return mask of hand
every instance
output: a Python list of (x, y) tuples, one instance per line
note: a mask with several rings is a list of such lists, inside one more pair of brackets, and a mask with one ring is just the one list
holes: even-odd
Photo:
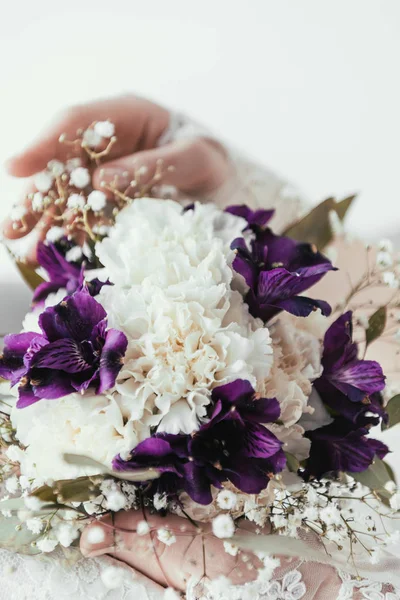
[[(225, 552), (222, 541), (211, 534), (209, 526), (202, 524), (201, 533), (186, 519), (173, 515), (166, 517), (131, 510), (127, 512), (121, 512), (115, 515), (114, 525), (110, 517), (100, 522), (95, 522), (84, 531), (81, 540), (81, 551), (86, 557), (91, 557), (108, 554), (127, 564), (156, 583), (182, 591), (186, 590), (186, 584), (191, 576), (195, 576), (196, 580), (200, 580), (205, 572), (210, 579), (223, 575), (229, 578), (233, 584), (242, 584), (257, 577), (257, 568), (261, 563), (253, 556), (246, 561), (242, 560), (244, 554), (234, 557)], [(156, 534), (159, 528), (166, 528), (176, 536), (176, 542), (169, 546), (159, 541)], [(88, 534), (91, 529), (100, 526), (104, 532), (104, 540), (97, 544), (89, 544)], [(137, 525), (146, 518), (151, 528), (150, 533), (141, 536), (136, 533)], [(244, 526), (250, 524), (245, 521)]]
[[(126, 95), (116, 98), (98, 101), (84, 105), (75, 106), (62, 112), (40, 136), (20, 154), (10, 159), (6, 166), (9, 173), (17, 177), (29, 177), (46, 168), (48, 162), (52, 159), (66, 160), (70, 147), (59, 143), (59, 135), (64, 132), (69, 139), (75, 139), (77, 129), (85, 129), (94, 121), (110, 120), (115, 124), (118, 142), (112, 149), (105, 162), (93, 173), (94, 188), (100, 188), (101, 182), (111, 183), (117, 174), (121, 190), (133, 178), (134, 166), (140, 165), (146, 167), (149, 181), (154, 174), (157, 162), (161, 159), (166, 167), (173, 166), (173, 170), (166, 170), (162, 182), (174, 186), (183, 192), (192, 195), (207, 194), (221, 186), (228, 176), (229, 164), (223, 148), (214, 141), (201, 138), (175, 141), (162, 147), (156, 147), (157, 141), (169, 125), (169, 111), (147, 100), (130, 95)], [(39, 225), (38, 230), (42, 239), (52, 224), (51, 215), (47, 214), (39, 224), (37, 215), (31, 212), (27, 217), (26, 230), (14, 230), (12, 221), (8, 219), (2, 227), (5, 238), (14, 239), (22, 237)], [(26, 194), (34, 190), (33, 181), (29, 181)], [(147, 183), (144, 177), (142, 183)]]

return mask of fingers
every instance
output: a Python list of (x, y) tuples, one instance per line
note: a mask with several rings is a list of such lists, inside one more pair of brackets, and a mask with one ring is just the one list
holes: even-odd
[[(166, 519), (158, 515), (144, 514), (140, 511), (130, 511), (116, 514), (113, 523), (111, 517), (107, 517), (101, 522), (95, 522), (84, 531), (81, 540), (81, 550), (84, 555), (92, 557), (104, 554), (111, 554), (118, 559), (123, 561), (136, 570), (160, 584), (184, 590), (186, 583), (185, 577), (181, 570), (183, 556), (193, 537), (196, 529), (186, 520), (173, 515)], [(176, 542), (169, 546), (159, 541), (157, 534), (158, 530), (166, 528), (176, 537)], [(105, 534), (103, 538), (99, 543), (91, 543), (91, 531), (100, 526)], [(149, 531), (143, 533), (143, 525), (147, 522)]]
[(193, 194), (209, 193), (223, 184), (227, 178), (230, 172), (229, 162), (221, 147), (206, 139), (198, 138), (187, 140), (180, 140), (162, 147), (143, 151), (108, 162), (94, 172), (93, 180), (95, 187), (102, 189), (103, 182), (107, 185), (114, 184), (119, 190), (124, 190), (131, 185), (131, 191), (142, 190), (147, 185), (151, 186), (160, 183), (174, 186), (183, 192)]
[(167, 110), (149, 101), (130, 95), (98, 101), (89, 104), (76, 106), (65, 110), (58, 114), (47, 128), (39, 135), (37, 139), (19, 154), (9, 159), (6, 165), (8, 172), (12, 175), (19, 177), (27, 177), (44, 169), (50, 160), (56, 158), (60, 160), (64, 160), (72, 155), (76, 156), (76, 152), (71, 152), (71, 147), (60, 143), (59, 138), (62, 133), (66, 134), (67, 139), (75, 140), (77, 129), (85, 129), (95, 121), (109, 120), (115, 125), (118, 142), (111, 151), (111, 156), (117, 157), (137, 150), (141, 150), (153, 147), (169, 123), (169, 114)]
[[(100, 523), (96, 522), (85, 530), (81, 539), (81, 550), (85, 556), (96, 556), (109, 553), (158, 583), (184, 591), (188, 580), (193, 576), (199, 580), (206, 574), (212, 579), (222, 575), (229, 577), (233, 584), (240, 584), (253, 579), (258, 575), (255, 566), (261, 565), (254, 556), (242, 554), (235, 556), (226, 553), (222, 541), (210, 534), (210, 526), (202, 525), (202, 530), (197, 530), (188, 520), (172, 515), (165, 518), (155, 515), (143, 514), (140, 510), (116, 514), (114, 525), (109, 517)], [(159, 529), (167, 529), (177, 540), (168, 546), (157, 538)], [(90, 532), (99, 527), (103, 528), (104, 536), (100, 542), (92, 544)], [(140, 528), (145, 518), (150, 528), (148, 533), (140, 536)]]

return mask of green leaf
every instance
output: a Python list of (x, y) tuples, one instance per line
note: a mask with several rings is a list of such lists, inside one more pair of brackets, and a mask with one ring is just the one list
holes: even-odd
[(385, 485), (394, 479), (390, 476), (386, 463), (382, 460), (376, 457), (374, 461), (366, 471), (359, 473), (349, 473), (350, 476), (360, 483), (376, 493), (384, 504), (388, 505), (391, 493), (386, 490)]
[(382, 461), (388, 473), (390, 480), (397, 484), (397, 479), (393, 469), (392, 468), (386, 461)]
[(15, 264), (21, 275), (23, 279), (32, 290), (35, 290), (40, 284), (44, 282), (44, 280), (41, 276), (36, 273), (35, 269), (20, 261), (15, 260)]
[(392, 427), (400, 422), (400, 394), (399, 394), (390, 399), (386, 407), (386, 411), (389, 417), (389, 421), (387, 426), (384, 426), (385, 429)]
[(335, 204), (336, 205), (335, 209), (338, 215), (340, 220), (343, 222), (349, 209), (356, 198), (356, 195), (352, 195)]
[(85, 477), (81, 477), (73, 480), (64, 480), (56, 481), (52, 487), (45, 485), (33, 491), (32, 494), (44, 502), (54, 503), (56, 504), (62, 502), (84, 502), (96, 497), (99, 493), (99, 485), (93, 480), (96, 478)]
[(34, 534), (27, 529), (27, 527), (21, 524), (17, 516), (5, 517), (0, 514), (0, 547), (8, 550), (22, 554), (33, 555), (41, 552), (32, 544), (40, 535)]
[(333, 237), (332, 231), (329, 218), (329, 213), (333, 210), (337, 212), (339, 219), (343, 221), (347, 212), (356, 197), (353, 195), (339, 202), (332, 198), (327, 199), (315, 207), (304, 217), (301, 220), (287, 228), (284, 234), (298, 241), (307, 242), (315, 245), (318, 249), (322, 249), (329, 244)]
[(297, 539), (282, 535), (275, 534), (263, 535), (259, 535), (247, 532), (244, 534), (238, 534), (229, 539), (229, 542), (239, 547), (246, 549), (255, 553), (262, 552), (269, 554), (298, 557), (300, 556), (305, 559), (317, 561), (321, 561), (321, 551), (317, 549), (313, 549), (311, 545), (300, 539)]
[(87, 456), (69, 453), (65, 453), (63, 456), (64, 461), (68, 464), (81, 467), (87, 467), (97, 469), (99, 474), (107, 474), (117, 479), (121, 479), (125, 481), (139, 482), (156, 479), (160, 477), (160, 472), (155, 469), (148, 469), (136, 470), (132, 472), (127, 471), (123, 472), (119, 472), (111, 470), (105, 465)]
[(373, 313), (369, 319), (369, 323), (368, 328), (366, 331), (366, 344), (367, 346), (380, 337), (384, 331), (386, 325), (387, 319), (387, 309), (385, 306), (379, 308)]
[(292, 454), (288, 452), (285, 452), (286, 459), (286, 463), (289, 470), (290, 471), (294, 473), (297, 473), (300, 467), (300, 463), (298, 459)]

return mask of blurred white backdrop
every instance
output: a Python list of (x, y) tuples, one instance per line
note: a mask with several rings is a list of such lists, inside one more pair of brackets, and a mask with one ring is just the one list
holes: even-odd
[[(315, 202), (331, 194), (341, 196), (356, 191), (361, 195), (350, 216), (351, 227), (358, 233), (374, 238), (387, 233), (396, 236), (400, 231), (400, 195), (398, 177), (400, 127), (400, 87), (398, 74), (400, 53), (400, 2), (396, 0), (300, 0), (202, 0), (198, 3), (181, 0), (79, 0), (69, 0), (64, 4), (48, 0), (19, 1), (3, 5), (0, 26), (0, 161), (22, 148), (59, 107), (101, 96), (133, 91), (187, 112), (210, 126), (223, 137), (275, 169), (295, 183)], [(2, 171), (0, 175), (0, 218), (18, 197), (22, 182), (13, 181)]]

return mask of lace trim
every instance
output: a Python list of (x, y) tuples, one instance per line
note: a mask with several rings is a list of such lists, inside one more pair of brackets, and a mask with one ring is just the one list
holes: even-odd
[(397, 589), (392, 586), (364, 579), (358, 580), (347, 573), (339, 571), (338, 573), (342, 581), (342, 583), (337, 600), (400, 600), (400, 589)]
[(199, 591), (199, 585), (193, 583), (189, 585), (186, 596), (188, 600), (196, 600), (200, 597), (204, 600), (300, 600), (305, 597), (307, 592), (305, 583), (302, 580), (302, 575), (299, 570), (295, 569), (288, 572), (281, 578), (271, 580), (267, 582), (257, 581), (240, 586), (226, 585), (222, 582), (210, 582), (208, 590), (203, 590)]

